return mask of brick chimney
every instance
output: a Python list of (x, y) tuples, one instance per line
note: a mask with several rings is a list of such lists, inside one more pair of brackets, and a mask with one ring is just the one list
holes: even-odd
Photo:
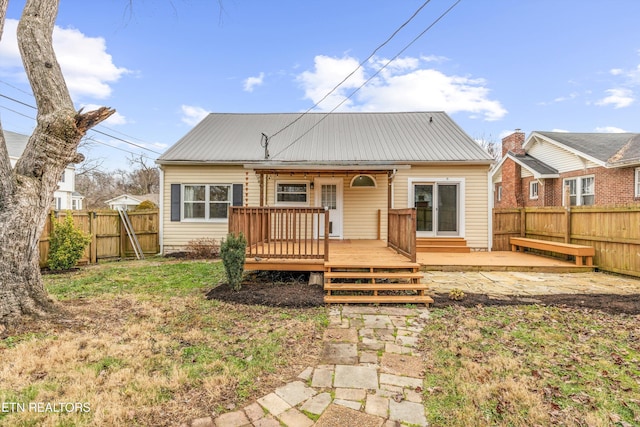
[[(510, 159), (506, 159), (502, 167), (502, 201), (499, 207), (512, 208), (525, 206), (522, 191), (521, 166)], [(514, 133), (502, 139), (502, 156), (504, 157), (507, 152), (517, 156), (526, 154), (522, 147), (525, 140), (525, 134), (518, 129)]]
[(525, 153), (522, 146), (525, 141), (525, 133), (520, 130), (521, 129), (516, 129), (515, 132), (502, 139), (502, 156), (504, 157), (506, 153), (510, 151), (513, 155), (524, 155)]

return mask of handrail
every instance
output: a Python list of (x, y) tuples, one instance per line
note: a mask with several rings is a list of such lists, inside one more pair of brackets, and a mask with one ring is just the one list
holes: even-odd
[(408, 257), (412, 262), (416, 262), (417, 257), (416, 240), (416, 210), (412, 208), (404, 209), (389, 209), (388, 214), (388, 246), (400, 253)]
[(229, 232), (235, 234), (242, 232), (247, 240), (247, 257), (272, 258), (310, 259), (321, 259), (328, 260), (329, 250), (329, 214), (324, 208), (314, 207), (246, 207), (231, 207), (229, 215)]

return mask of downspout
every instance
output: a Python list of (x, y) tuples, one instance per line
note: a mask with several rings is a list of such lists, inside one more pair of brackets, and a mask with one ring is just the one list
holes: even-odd
[(159, 170), (159, 176), (160, 182), (159, 189), (160, 187), (159, 196), (159, 235), (158, 233), (160, 251), (158, 255), (164, 255), (164, 243), (163, 239), (164, 221), (164, 170), (162, 165), (160, 165)]
[(493, 241), (493, 209), (494, 201), (492, 176), (491, 167), (487, 173), (487, 178), (488, 184), (487, 188), (489, 189), (488, 194), (488, 246), (487, 250), (490, 252), (492, 251)]

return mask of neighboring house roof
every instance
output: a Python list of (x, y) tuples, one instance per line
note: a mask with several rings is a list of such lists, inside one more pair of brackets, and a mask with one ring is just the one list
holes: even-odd
[[(231, 114), (211, 113), (167, 151), (156, 162), (160, 164), (185, 163), (284, 163), (337, 165), (430, 162), (473, 162), (487, 164), (492, 163), (492, 157), (474, 141), (444, 112), (410, 112), (406, 113), (333, 113)], [(262, 134), (270, 135), (268, 147), (270, 158), (266, 162)]]
[(157, 205), (159, 201), (159, 194), (150, 193), (143, 195), (135, 195), (123, 194), (114, 198), (105, 201), (106, 204), (118, 204), (137, 205), (141, 203), (146, 200), (150, 201)]
[(524, 150), (536, 137), (540, 137), (549, 142), (560, 146), (605, 167), (612, 167), (625, 166), (635, 164), (640, 164), (640, 133), (581, 133), (549, 132), (535, 131), (530, 136), (523, 146)]
[(529, 170), (533, 174), (535, 178), (557, 178), (559, 175), (558, 170), (535, 158), (527, 154), (523, 155), (516, 155), (508, 151), (507, 156), (523, 167)]
[(17, 133), (11, 131), (3, 130), (4, 135), (7, 148), (9, 156), (18, 159), (22, 154), (26, 147), (29, 137), (29, 136)]

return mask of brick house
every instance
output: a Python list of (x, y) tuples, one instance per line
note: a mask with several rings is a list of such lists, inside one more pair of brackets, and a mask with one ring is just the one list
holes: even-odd
[(496, 208), (592, 205), (607, 206), (640, 204), (640, 133), (574, 133), (533, 131), (525, 141), (525, 134), (518, 129), (502, 140), (502, 160), (490, 171), (493, 190), (493, 203)]

